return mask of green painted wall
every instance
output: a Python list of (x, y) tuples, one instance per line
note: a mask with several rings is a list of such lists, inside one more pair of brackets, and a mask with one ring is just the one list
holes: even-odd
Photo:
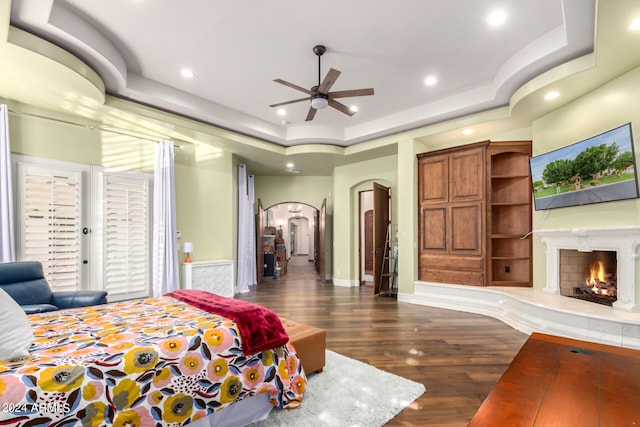
[(357, 286), (359, 278), (358, 247), (358, 191), (366, 188), (371, 189), (374, 181), (391, 188), (392, 223), (396, 224), (398, 202), (396, 198), (398, 177), (398, 155), (394, 155), (334, 168), (334, 176), (333, 243), (333, 271), (334, 283), (344, 286)]
[(280, 203), (295, 202), (299, 202), (307, 204), (317, 209), (321, 207), (323, 200), (326, 199), (327, 207), (327, 211), (331, 211), (333, 204), (332, 192), (333, 176), (255, 176), (255, 196), (261, 200), (264, 209)]
[(175, 153), (176, 206), (177, 226), (182, 235), (180, 242), (191, 241), (194, 245), (194, 252), (191, 257), (193, 261), (218, 260), (235, 260), (236, 256), (235, 246), (237, 219), (237, 193), (234, 189), (237, 175), (233, 170), (233, 162), (232, 155), (206, 145), (182, 144), (183, 148)]
[(414, 284), (418, 277), (418, 210), (417, 193), (418, 171), (416, 154), (428, 151), (424, 143), (409, 138), (398, 142), (398, 187), (396, 200), (398, 204), (397, 214), (398, 234), (398, 293), (413, 294)]
[[(635, 144), (636, 163), (640, 165), (640, 111), (637, 104), (640, 99), (640, 67), (629, 72), (533, 123), (533, 155), (541, 154), (585, 139), (631, 121)], [(611, 202), (533, 212), (533, 229), (539, 229), (640, 225), (640, 199)], [(534, 237), (534, 288), (541, 288), (545, 287), (546, 265), (545, 248), (538, 237)], [(637, 268), (640, 268), (640, 261), (636, 260)], [(640, 291), (640, 282), (635, 285)]]

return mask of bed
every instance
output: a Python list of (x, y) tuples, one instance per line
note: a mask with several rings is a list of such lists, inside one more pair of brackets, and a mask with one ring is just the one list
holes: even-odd
[[(34, 334), (27, 356), (0, 361), (0, 425), (33, 426), (112, 425), (146, 426), (218, 425), (239, 425), (246, 422), (231, 417), (234, 413), (249, 414), (254, 401), (260, 407), (290, 409), (300, 406), (306, 385), (306, 377), (299, 359), (276, 314), (260, 306), (195, 290), (180, 290), (158, 298), (150, 298), (90, 307), (64, 310), (27, 316)], [(265, 417), (264, 413), (251, 419)]]

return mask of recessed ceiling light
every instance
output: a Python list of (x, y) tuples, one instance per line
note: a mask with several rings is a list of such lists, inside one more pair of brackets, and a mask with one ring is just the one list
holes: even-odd
[(490, 26), (495, 27), (503, 25), (506, 21), (507, 17), (505, 11), (500, 9), (501, 10), (496, 10), (490, 13), (488, 17), (487, 18), (487, 22), (488, 22)]
[(640, 30), (640, 17), (631, 22), (627, 28), (630, 31), (635, 31)]
[(287, 115), (286, 114), (286, 110), (282, 108), (281, 108), (277, 110), (277, 114), (281, 116)]
[(547, 93), (544, 97), (544, 99), (548, 101), (551, 100), (555, 99), (559, 97), (560, 93), (556, 91), (554, 91)]
[(467, 128), (463, 130), (463, 134), (468, 135), (472, 134), (475, 131), (471, 128)]
[(290, 122), (284, 119), (282, 119), (281, 122), (281, 124), (286, 125), (290, 124)]
[(302, 171), (304, 170), (297, 168), (290, 168), (289, 167), (288, 172), (292, 173), (296, 173), (296, 174), (304, 172)]
[(187, 68), (183, 68), (180, 73), (185, 78), (193, 78), (194, 76), (194, 72), (191, 70)]
[(359, 111), (358, 110), (358, 107), (355, 105), (350, 106), (350, 111), (355, 112)]
[(289, 169), (294, 167), (294, 164), (290, 162), (286, 164), (286, 167)]
[(437, 82), (437, 78), (434, 76), (432, 75), (425, 78), (424, 83), (427, 86), (432, 86), (436, 84)]

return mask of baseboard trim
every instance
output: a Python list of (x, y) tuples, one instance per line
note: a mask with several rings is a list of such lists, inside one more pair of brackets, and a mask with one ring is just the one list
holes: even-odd
[(334, 277), (333, 282), (334, 286), (347, 287), (355, 287), (359, 286), (358, 282), (357, 280), (339, 279), (335, 279)]

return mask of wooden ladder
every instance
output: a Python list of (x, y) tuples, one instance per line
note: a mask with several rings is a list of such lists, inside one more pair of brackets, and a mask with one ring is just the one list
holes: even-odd
[[(384, 248), (383, 251), (383, 257), (377, 296), (387, 295), (393, 295), (397, 294), (393, 290), (397, 280), (397, 272), (395, 268), (397, 261), (391, 254), (391, 224), (389, 221), (387, 228)], [(386, 289), (383, 289), (383, 284), (385, 281), (386, 277)], [(387, 268), (385, 273), (385, 263)], [(392, 258), (394, 262), (392, 266)]]

